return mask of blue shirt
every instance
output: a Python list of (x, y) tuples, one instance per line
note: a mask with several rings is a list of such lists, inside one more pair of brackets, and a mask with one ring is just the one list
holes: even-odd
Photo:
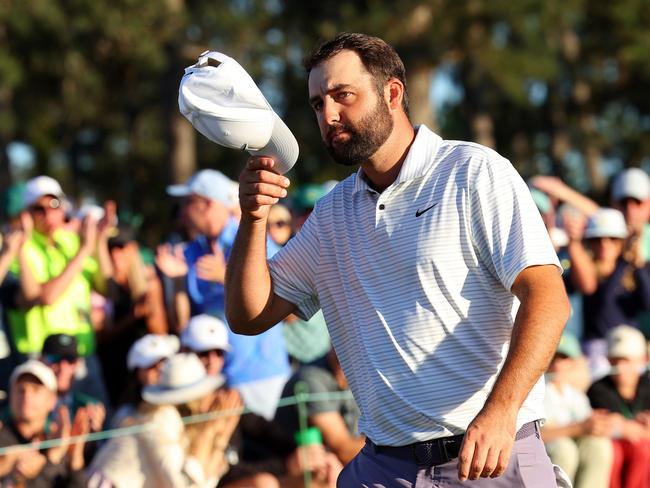
[[(255, 336), (238, 335), (229, 330), (229, 342), (232, 347), (231, 351), (226, 355), (223, 373), (227, 379), (229, 385), (232, 386), (290, 374), (290, 367), (281, 326), (276, 326), (263, 333)], [(190, 300), (192, 316), (204, 313), (217, 317), (225, 322), (224, 289), (223, 284), (199, 279), (196, 270), (196, 263), (200, 257), (212, 253), (212, 243), (206, 236), (199, 236), (185, 246), (184, 254), (188, 267), (186, 283), (188, 295)], [(237, 229), (237, 222), (232, 218), (215, 242), (228, 260)], [(267, 241), (267, 251), (269, 257), (277, 251), (277, 246)]]

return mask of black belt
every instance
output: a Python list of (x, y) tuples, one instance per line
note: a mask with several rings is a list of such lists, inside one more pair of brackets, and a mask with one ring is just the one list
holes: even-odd
[[(380, 446), (373, 443), (370, 439), (366, 439), (366, 445), (376, 453), (380, 453), (403, 460), (414, 461), (419, 465), (433, 466), (444, 464), (458, 457), (464, 436), (464, 434), (452, 436), (414, 443), (409, 445), (396, 447), (392, 446)], [(539, 430), (538, 421), (532, 421), (523, 425), (516, 434), (515, 440), (520, 440), (528, 437), (534, 434), (539, 437)]]

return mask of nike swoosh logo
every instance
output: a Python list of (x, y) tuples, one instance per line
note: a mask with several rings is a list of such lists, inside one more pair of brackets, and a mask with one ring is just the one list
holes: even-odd
[(420, 216), (437, 205), (438, 202), (437, 202), (432, 205), (426, 208), (421, 210), (417, 210), (415, 216), (418, 217)]

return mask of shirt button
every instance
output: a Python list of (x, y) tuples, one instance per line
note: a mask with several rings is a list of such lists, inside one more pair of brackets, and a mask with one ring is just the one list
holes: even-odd
[(383, 204), (381, 204), (378, 206), (379, 210), (383, 210), (385, 209), (385, 205)]

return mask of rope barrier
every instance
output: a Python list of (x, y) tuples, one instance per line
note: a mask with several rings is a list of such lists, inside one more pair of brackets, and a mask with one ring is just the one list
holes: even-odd
[[(65, 438), (57, 438), (45, 440), (37, 443), (21, 444), (10, 446), (0, 447), (0, 456), (61, 446), (81, 442), (92, 442), (148, 432), (157, 428), (157, 423), (146, 423), (125, 427), (116, 428), (93, 433)], [(306, 406), (306, 403), (334, 400), (343, 400), (352, 398), (352, 394), (348, 390), (343, 392), (299, 393), (293, 396), (281, 398), (278, 403), (277, 408), (298, 405)], [(187, 425), (204, 422), (224, 417), (239, 415), (253, 412), (248, 407), (224, 410), (189, 416), (182, 418), (183, 424)]]

